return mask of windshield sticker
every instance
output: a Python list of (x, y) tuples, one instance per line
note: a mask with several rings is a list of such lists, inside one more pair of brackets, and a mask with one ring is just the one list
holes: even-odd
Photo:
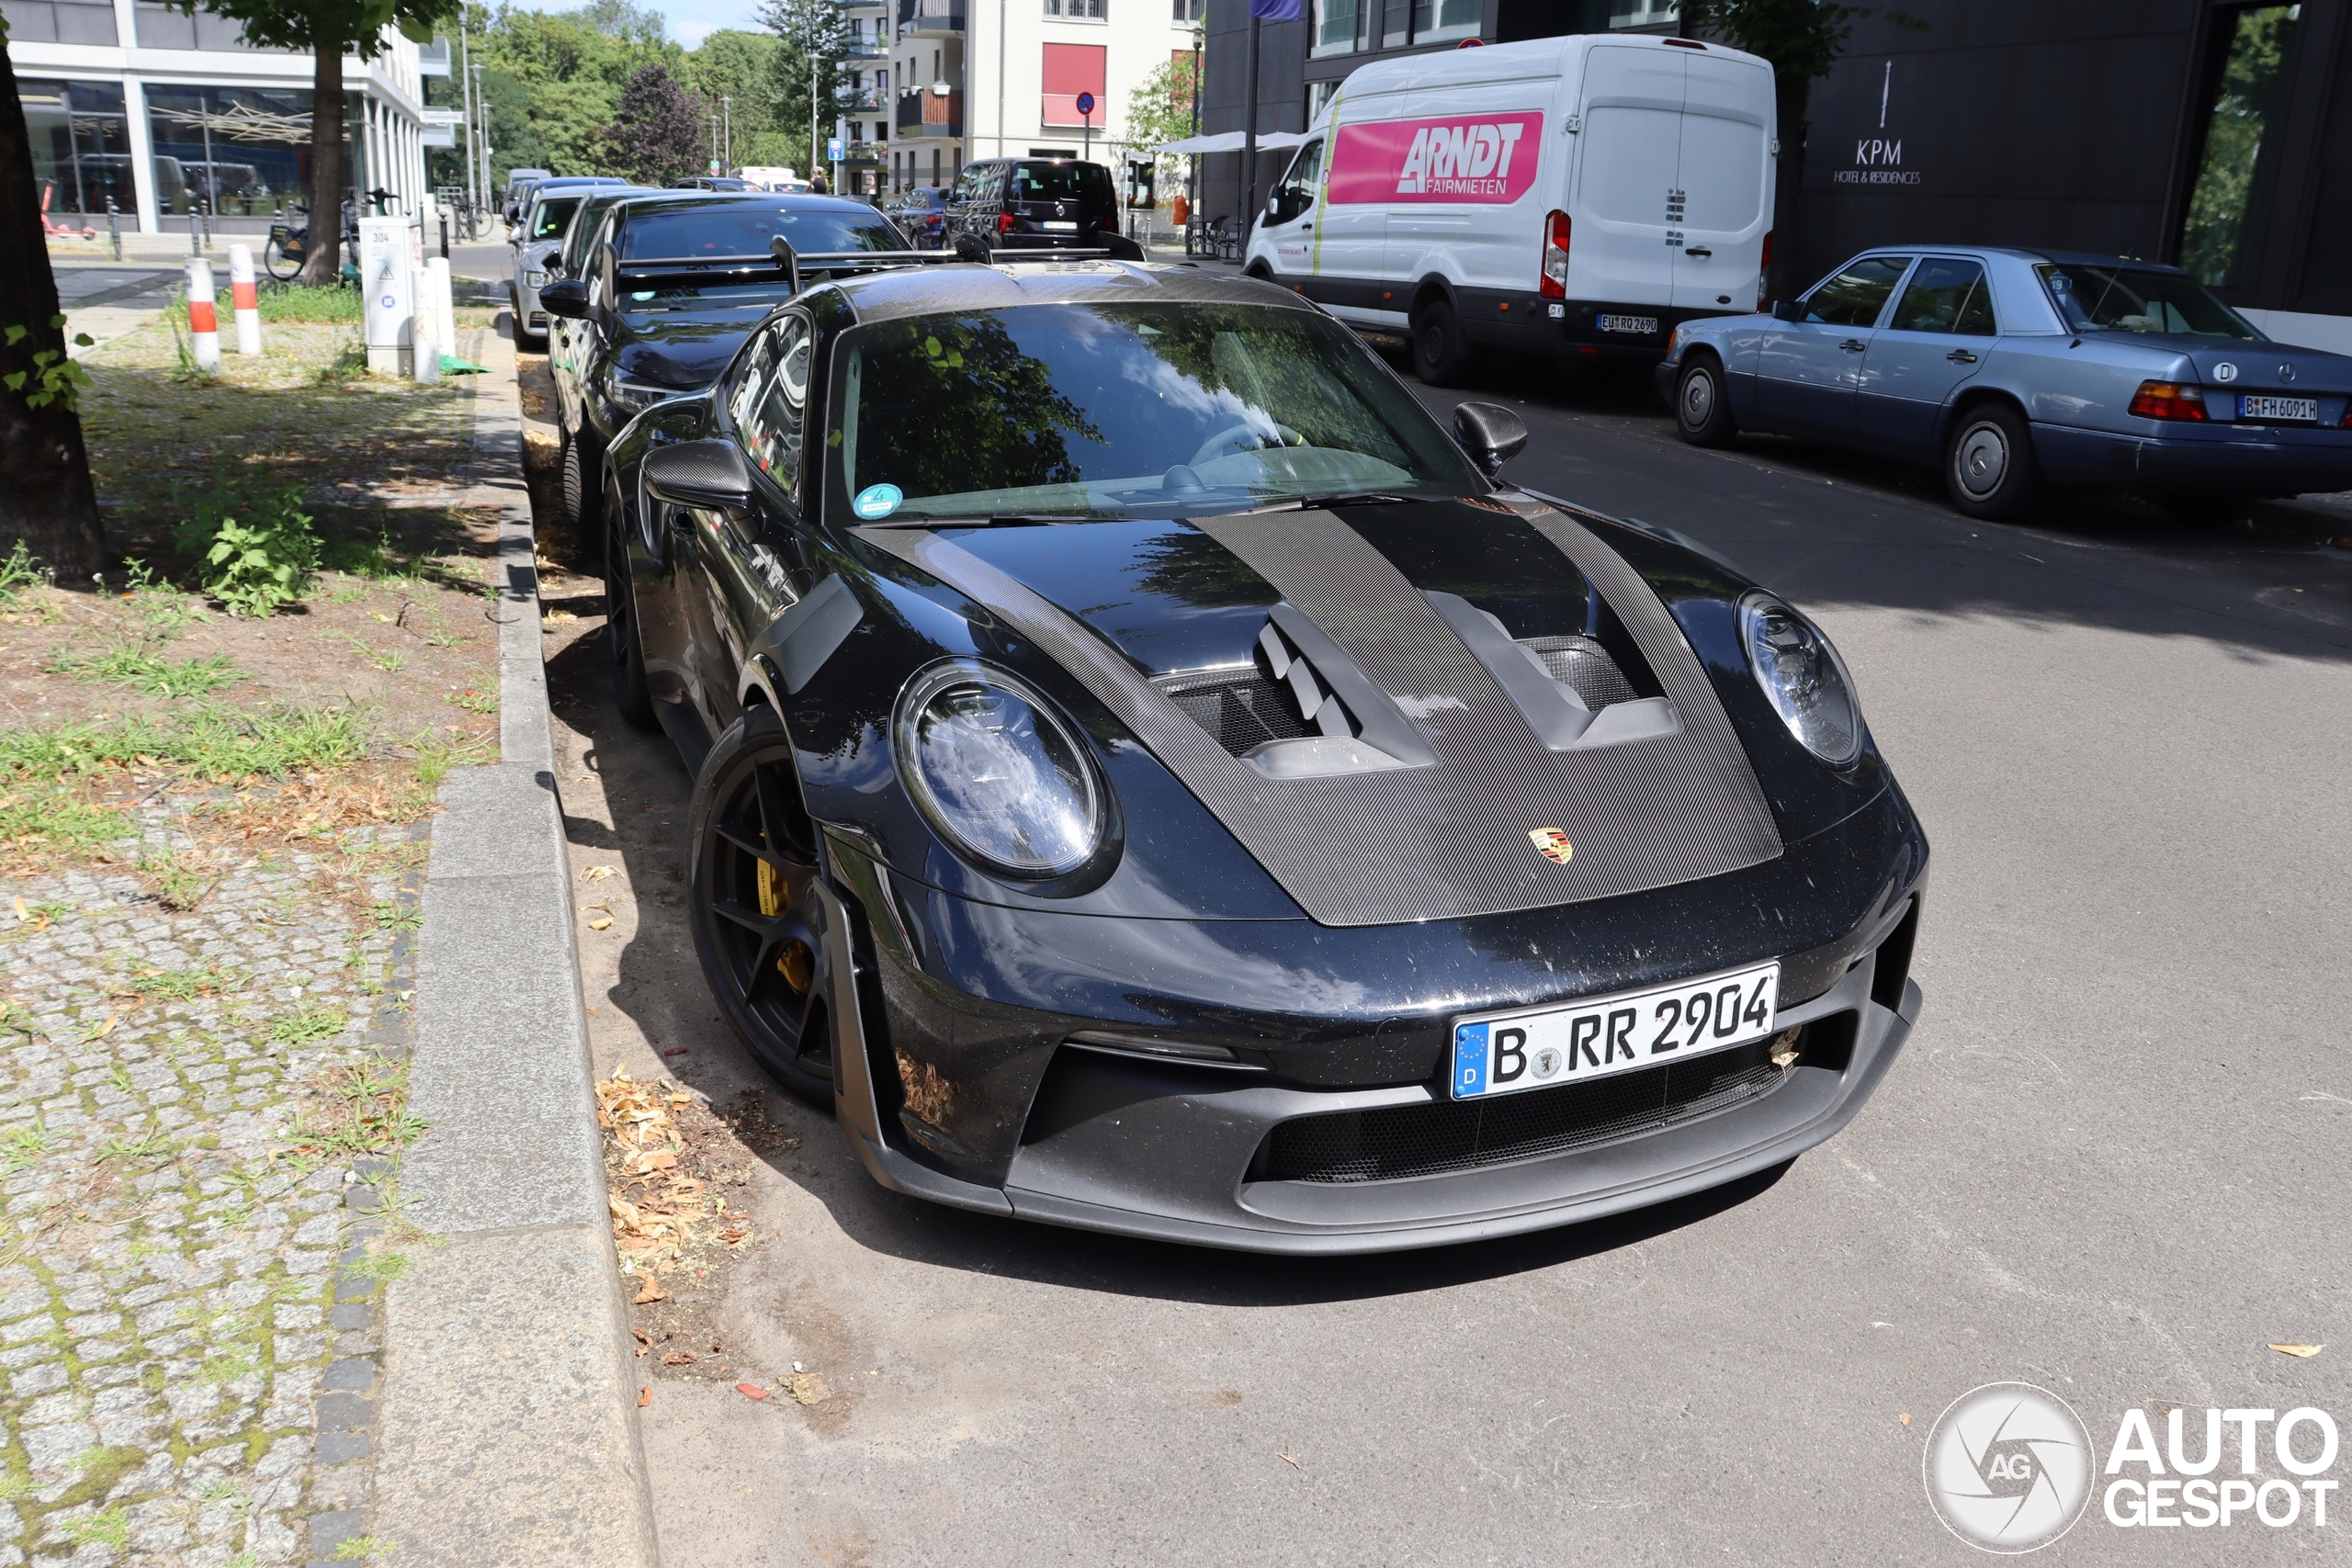
[(903, 499), (902, 491), (895, 485), (882, 483), (871, 486), (859, 492), (853, 502), (853, 508), (859, 517), (869, 520), (887, 517), (898, 509)]
[(1444, 203), (1510, 204), (1532, 189), (1540, 158), (1543, 117), (1538, 112), (1456, 119), (1408, 119), (1343, 126), (1337, 131), (1326, 187), (1328, 200), (1334, 204)]

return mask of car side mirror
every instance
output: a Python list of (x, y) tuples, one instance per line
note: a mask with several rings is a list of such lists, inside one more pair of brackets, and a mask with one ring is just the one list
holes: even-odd
[(588, 294), (586, 285), (578, 279), (560, 278), (543, 286), (539, 293), (540, 305), (551, 315), (567, 319), (583, 320), (588, 314)]
[(1526, 446), (1530, 434), (1521, 417), (1503, 405), (1483, 402), (1464, 402), (1457, 406), (1454, 421), (1455, 434), (1487, 476), (1491, 478)]
[(959, 262), (987, 264), (990, 259), (990, 249), (985, 241), (977, 235), (967, 232), (956, 235), (954, 245), (954, 253)]
[(752, 491), (750, 473), (736, 445), (724, 440), (705, 440), (661, 446), (644, 457), (640, 474), (648, 491), (659, 500), (680, 507), (740, 512), (750, 508)]
[(1803, 320), (1803, 302), (1798, 300), (1776, 300), (1772, 302), (1770, 313), (1778, 321), (1788, 322), (1797, 322)]

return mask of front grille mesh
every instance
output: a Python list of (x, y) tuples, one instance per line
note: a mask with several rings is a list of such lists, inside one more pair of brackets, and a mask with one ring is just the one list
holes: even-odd
[(1257, 1174), (1264, 1179), (1342, 1184), (1431, 1176), (1549, 1156), (1664, 1128), (1760, 1098), (1777, 1089), (1785, 1076), (1770, 1062), (1770, 1038), (1748, 1045), (1594, 1081), (1485, 1100), (1453, 1100), (1302, 1117), (1279, 1124), (1270, 1134)]
[(1177, 706), (1217, 740), (1229, 754), (1239, 758), (1267, 740), (1305, 738), (1310, 731), (1298, 714), (1296, 702), (1289, 683), (1272, 680), (1261, 669), (1248, 666), (1237, 671), (1194, 681), (1163, 682), (1162, 687)]
[(1635, 700), (1638, 694), (1605, 647), (1593, 637), (1578, 635), (1520, 638), (1521, 645), (1536, 655), (1552, 679), (1574, 689), (1589, 711), (1597, 712), (1614, 704)]

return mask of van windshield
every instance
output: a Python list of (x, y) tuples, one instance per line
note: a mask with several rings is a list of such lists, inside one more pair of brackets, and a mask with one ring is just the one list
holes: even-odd
[(1095, 206), (1108, 206), (1112, 200), (1108, 173), (1099, 165), (1080, 163), (1022, 164), (1015, 167), (1009, 197), (1016, 201), (1083, 201)]
[(1344, 327), (1327, 317), (1295, 309), (1190, 303), (1028, 307), (939, 314), (872, 323), (845, 333), (834, 353), (829, 515), (837, 524), (1020, 513), (1086, 517), (1211, 515), (1315, 496), (1387, 493), (1429, 498), (1485, 494), (1488, 489), (1421, 407)]

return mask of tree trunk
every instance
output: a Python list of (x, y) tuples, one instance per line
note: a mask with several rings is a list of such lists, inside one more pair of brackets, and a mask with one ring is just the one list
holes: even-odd
[(64, 397), (33, 409), (26, 397), (41, 389), (35, 355), (66, 353), (56, 284), (46, 251), (27, 123), (10, 57), (0, 40), (0, 326), (27, 329), (13, 344), (0, 341), (0, 375), (27, 378), (13, 392), (0, 381), (0, 552), (20, 542), (62, 581), (80, 585), (104, 566), (105, 548), (80, 420)]
[(1767, 290), (1769, 299), (1793, 299), (1809, 280), (1800, 273), (1800, 218), (1804, 164), (1810, 80), (1792, 72), (1775, 70), (1777, 135), (1780, 143), (1771, 239), (1772, 259)]
[(321, 39), (315, 49), (309, 225), (305, 261), (299, 281), (309, 286), (332, 285), (337, 280), (341, 265), (343, 159), (345, 135), (345, 96), (342, 68), (344, 39)]

